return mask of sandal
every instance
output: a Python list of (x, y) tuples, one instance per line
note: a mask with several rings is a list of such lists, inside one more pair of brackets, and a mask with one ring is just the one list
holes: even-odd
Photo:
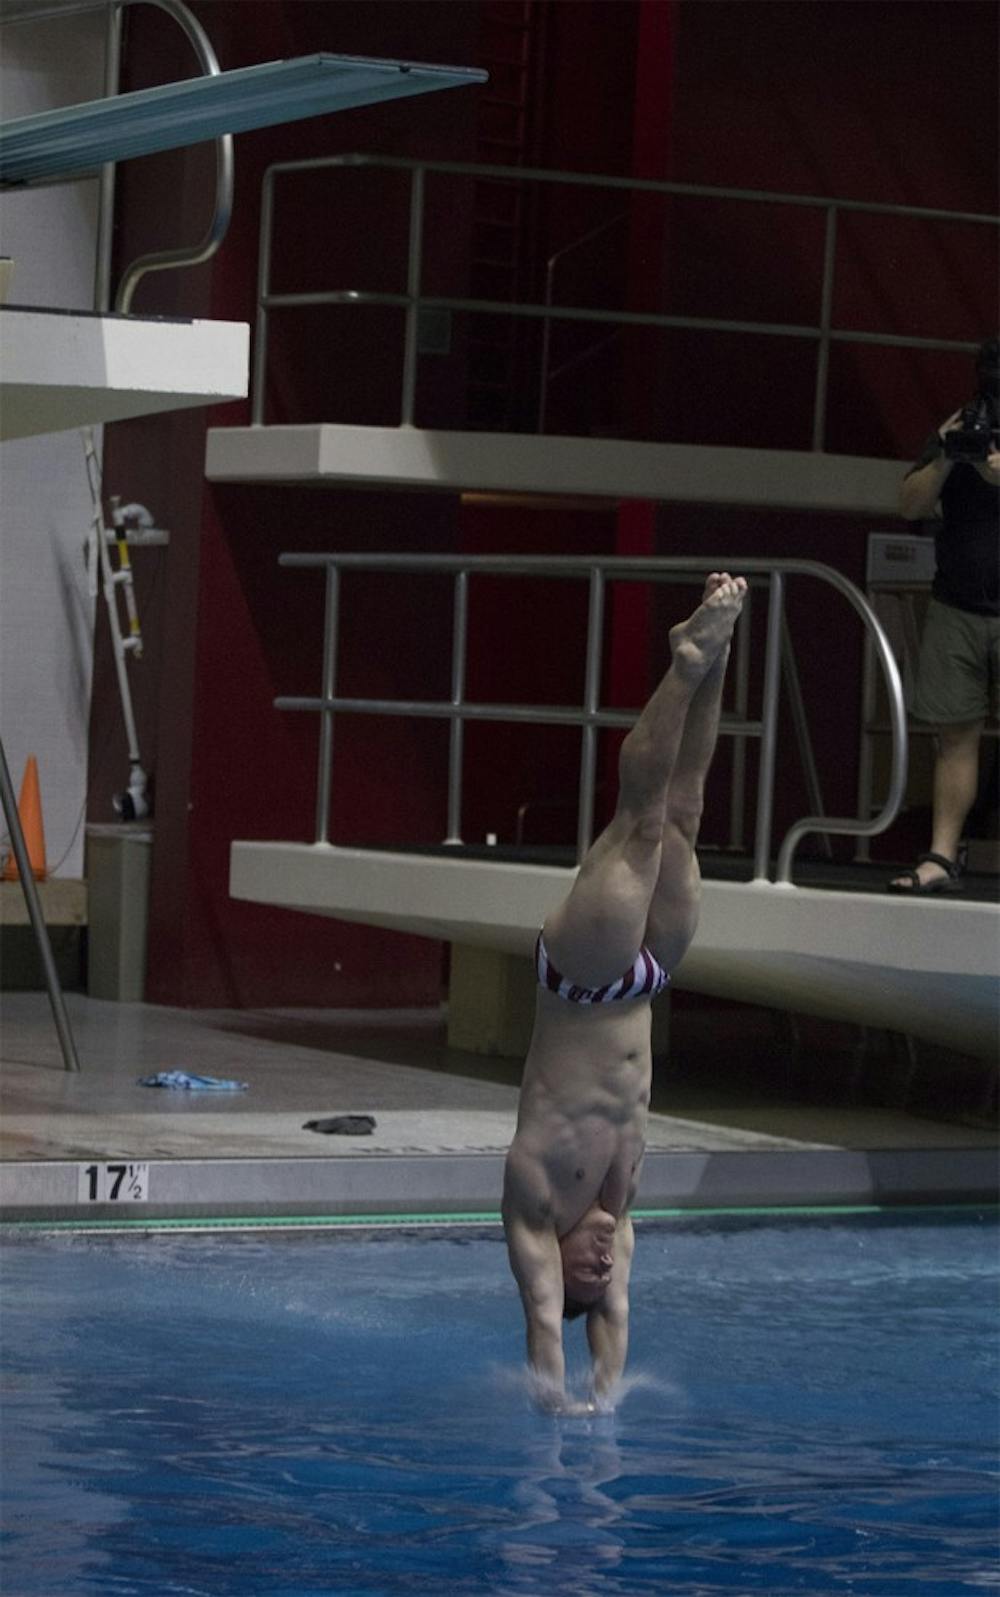
[(897, 873), (897, 877), (887, 883), (887, 892), (910, 896), (931, 896), (944, 893), (962, 892), (965, 888), (962, 882), (963, 866), (962, 860), (952, 861), (934, 851), (918, 855), (917, 866), (926, 862), (939, 866), (946, 874), (922, 883), (917, 868), (908, 868)]

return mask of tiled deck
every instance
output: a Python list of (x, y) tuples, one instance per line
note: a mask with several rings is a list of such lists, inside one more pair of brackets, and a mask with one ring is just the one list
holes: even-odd
[[(83, 1203), (78, 1171), (92, 1161), (139, 1160), (149, 1165), (148, 1199), (128, 1209), (129, 1220), (175, 1217), (464, 1213), (496, 1215), (503, 1158), (514, 1128), (520, 1064), (448, 1049), (441, 1016), (435, 1012), (185, 1011), (67, 996), (82, 1071), (65, 1073), (44, 994), (4, 994), (0, 1054), (0, 1198), (5, 1219), (121, 1219), (123, 1205)], [(803, 1047), (796, 1059), (763, 1012), (681, 1013), (672, 1019), (672, 1063), (657, 1066), (641, 1202), (650, 1208), (983, 1199), (996, 1194), (997, 1138), (987, 1116), (988, 1074), (983, 1079), (982, 1111), (934, 1119), (902, 1107), (861, 1101), (844, 1074), (858, 1065), (851, 1050)], [(246, 1092), (198, 1093), (141, 1087), (138, 1078), (170, 1069), (247, 1082)], [(321, 1135), (303, 1128), (308, 1119), (356, 1112), (372, 1114), (377, 1125), (369, 1136)], [(732, 1066), (740, 1040), (742, 1078)], [(976, 1101), (974, 1076), (965, 1102)]]

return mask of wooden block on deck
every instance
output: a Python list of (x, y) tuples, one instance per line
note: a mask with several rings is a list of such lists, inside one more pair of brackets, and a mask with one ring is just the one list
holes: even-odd
[[(536, 979), (531, 959), (482, 947), (452, 942), (451, 949), (451, 970), (448, 1016), (448, 1046), (482, 1054), (523, 1059), (529, 1049), (534, 1014)], [(667, 990), (653, 1004), (652, 1050), (655, 1058), (668, 1054), (670, 995)]]
[[(86, 926), (88, 913), (87, 884), (82, 879), (50, 878), (36, 883), (43, 916), (47, 926)], [(24, 893), (20, 881), (0, 881), (0, 926), (26, 926), (30, 924)]]
[[(78, 879), (50, 878), (36, 884), (49, 942), (60, 983), (64, 989), (79, 990), (85, 985), (85, 941), (89, 915), (87, 882)], [(4, 992), (44, 990), (45, 975), (21, 882), (0, 881), (0, 987)]]
[(510, 954), (487, 948), (452, 942), (448, 1019), (448, 1046), (482, 1054), (524, 1058), (529, 1046), (534, 1013), (535, 978), (531, 960), (524, 956)]

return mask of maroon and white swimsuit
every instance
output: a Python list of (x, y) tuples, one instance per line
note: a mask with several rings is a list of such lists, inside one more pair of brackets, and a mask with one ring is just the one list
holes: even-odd
[(582, 1004), (596, 1004), (643, 997), (653, 998), (668, 985), (669, 975), (644, 944), (632, 965), (616, 981), (599, 988), (581, 987), (566, 980), (553, 965), (548, 956), (543, 937), (540, 932), (535, 949), (535, 962), (538, 983), (567, 1001)]

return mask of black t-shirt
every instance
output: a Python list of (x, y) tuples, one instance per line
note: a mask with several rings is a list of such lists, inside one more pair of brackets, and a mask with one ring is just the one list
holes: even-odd
[[(936, 572), (932, 592), (943, 603), (978, 614), (1000, 615), (1000, 490), (987, 483), (970, 463), (955, 462), (940, 495), (942, 519), (935, 529)], [(938, 458), (943, 450), (938, 432), (931, 434), (909, 475)]]

